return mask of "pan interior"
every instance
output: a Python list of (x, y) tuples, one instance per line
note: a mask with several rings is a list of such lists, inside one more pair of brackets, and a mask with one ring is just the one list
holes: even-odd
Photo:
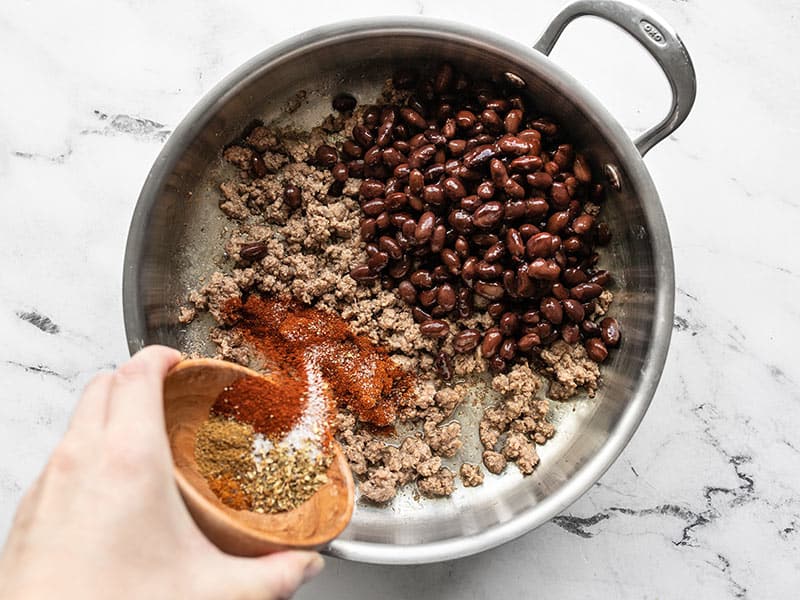
[[(523, 62), (516, 55), (477, 39), (428, 31), (370, 31), (309, 44), (276, 57), (257, 58), (246, 67), (251, 71), (229, 91), (204, 108), (192, 124), (184, 124), (162, 154), (144, 190), (129, 241), (126, 278), (126, 317), (132, 351), (143, 344), (160, 343), (213, 355), (206, 338), (211, 322), (205, 315), (187, 327), (177, 324), (177, 312), (189, 289), (216, 270), (229, 267), (221, 257), (229, 223), (219, 209), (219, 182), (231, 173), (221, 160), (221, 150), (254, 118), (306, 128), (318, 124), (330, 110), (330, 99), (338, 92), (349, 91), (363, 103), (375, 100), (384, 82), (399, 65), (429, 68), (444, 59), (475, 77), (495, 77), (509, 70), (524, 78), (538, 108), (555, 117), (597, 170), (605, 163), (618, 164), (617, 152), (599, 130), (597, 116), (586, 114), (538, 67), (547, 59)], [(412, 548), (472, 536), (507, 523), (534, 509), (566, 485), (590, 459), (596, 455), (618, 427), (640, 385), (653, 341), (657, 283), (654, 255), (643, 198), (652, 190), (635, 189), (636, 182), (623, 174), (623, 192), (610, 190), (603, 214), (615, 234), (610, 246), (602, 250), (601, 265), (615, 273), (615, 301), (611, 312), (623, 325), (624, 344), (603, 367), (603, 385), (595, 397), (553, 404), (556, 437), (538, 449), (542, 461), (534, 474), (524, 479), (512, 465), (503, 476), (488, 475), (480, 488), (457, 489), (451, 498), (440, 500), (417, 500), (411, 491), (400, 495), (389, 507), (380, 508), (359, 502), (350, 525), (336, 543), (344, 549), (350, 541)], [(466, 458), (479, 462), (480, 450), (476, 435), (466, 439)], [(457, 417), (471, 425), (481, 415), (469, 406)], [(140, 327), (130, 325), (138, 318)]]

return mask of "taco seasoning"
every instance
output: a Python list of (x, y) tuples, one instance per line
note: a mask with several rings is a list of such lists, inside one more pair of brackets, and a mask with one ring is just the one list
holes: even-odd
[(260, 512), (280, 512), (292, 509), (309, 499), (327, 480), (326, 472), (332, 460), (331, 451), (337, 407), (346, 407), (361, 421), (379, 427), (391, 426), (395, 420), (398, 403), (414, 390), (414, 377), (397, 366), (386, 351), (362, 336), (355, 336), (339, 316), (298, 304), (251, 295), (244, 304), (235, 306), (230, 317), (232, 328), (260, 359), (265, 376), (239, 378), (221, 392), (211, 410), (210, 418), (197, 432), (195, 454), (201, 472), (218, 498), (230, 508)]

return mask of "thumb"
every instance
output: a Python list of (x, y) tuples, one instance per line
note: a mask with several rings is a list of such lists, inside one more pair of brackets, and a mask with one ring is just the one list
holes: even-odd
[(282, 600), (290, 598), (300, 586), (318, 574), (324, 566), (324, 561), (318, 553), (297, 551), (285, 551), (258, 558), (245, 558), (235, 559), (235, 563), (226, 582), (226, 586), (232, 598), (239, 600)]

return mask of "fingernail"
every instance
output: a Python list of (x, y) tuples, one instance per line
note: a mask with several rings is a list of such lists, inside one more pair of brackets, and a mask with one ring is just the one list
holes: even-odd
[(325, 564), (323, 559), (321, 555), (317, 554), (308, 562), (304, 570), (303, 575), (303, 583), (307, 582), (313, 578), (321, 572)]

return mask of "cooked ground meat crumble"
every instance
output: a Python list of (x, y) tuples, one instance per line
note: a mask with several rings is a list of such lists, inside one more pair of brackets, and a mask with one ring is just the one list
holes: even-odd
[[(337, 437), (358, 480), (361, 495), (378, 504), (390, 501), (401, 487), (414, 483), (422, 496), (449, 496), (454, 490), (456, 474), (441, 463), (443, 459), (458, 459), (462, 444), (462, 424), (452, 417), (477, 379), (488, 380), (501, 399), (486, 407), (478, 425), (484, 466), (488, 472), (500, 475), (511, 461), (525, 475), (532, 473), (540, 460), (535, 448), (554, 436), (555, 428), (548, 420), (549, 401), (544, 394), (543, 376), (550, 380), (548, 397), (564, 401), (583, 390), (593, 395), (598, 386), (599, 370), (581, 345), (558, 341), (542, 352), (539, 366), (523, 359), (506, 372), (490, 377), (479, 347), (469, 354), (453, 354), (453, 382), (447, 384), (435, 376), (434, 361), (442, 346), (429, 338), (422, 336), (408, 306), (392, 291), (383, 290), (379, 281), (371, 285), (358, 284), (348, 274), (352, 266), (364, 261), (364, 245), (359, 236), (360, 205), (357, 201), (361, 180), (349, 178), (340, 196), (327, 195), (334, 180), (328, 170), (313, 165), (312, 154), (320, 144), (339, 144), (357, 121), (359, 110), (349, 117), (331, 116), (309, 133), (258, 125), (241, 144), (226, 148), (223, 158), (240, 171), (221, 183), (220, 209), (232, 220), (232, 231), (224, 248), (232, 269), (213, 273), (201, 287), (190, 292), (187, 305), (180, 309), (179, 320), (187, 324), (200, 311), (208, 311), (218, 324), (209, 337), (217, 346), (217, 357), (258, 369), (257, 359), (230, 326), (231, 303), (241, 303), (245, 294), (256, 291), (268, 296), (290, 296), (306, 304), (337, 313), (347, 321), (355, 334), (365, 335), (386, 349), (399, 365), (418, 374), (417, 393), (398, 408), (398, 423), (415, 432), (395, 441), (364, 427), (346, 410), (337, 415)], [(462, 462), (456, 472), (465, 488), (482, 485), (484, 476), (480, 465)], [(265, 255), (255, 261), (241, 257), (242, 248), (255, 241), (265, 244)], [(492, 326), (491, 316), (480, 311), (460, 323), (463, 327)], [(301, 192), (300, 207), (290, 207), (283, 196), (286, 184), (295, 185)], [(606, 290), (597, 303), (597, 314), (604, 314), (613, 297)], [(255, 155), (260, 157), (266, 174), (254, 177), (252, 168)], [(442, 349), (452, 350), (447, 341)]]

